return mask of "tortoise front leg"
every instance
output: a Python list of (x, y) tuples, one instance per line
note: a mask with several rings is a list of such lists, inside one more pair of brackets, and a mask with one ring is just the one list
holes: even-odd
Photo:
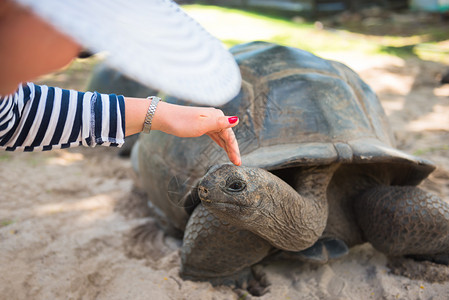
[(215, 285), (221, 284), (242, 286), (244, 282), (248, 281), (251, 276), (251, 272), (250, 267), (264, 258), (268, 255), (272, 247), (268, 242), (249, 231), (240, 229), (228, 223), (217, 218), (200, 204), (195, 209), (188, 222), (184, 236), (183, 243), (181, 250), (181, 276), (185, 279), (200, 281), (208, 281)]
[(388, 255), (397, 256), (410, 256), (419, 257), (441, 263), (448, 264), (449, 252), (449, 204), (443, 201), (438, 197), (413, 186), (379, 186), (366, 191), (359, 199), (354, 200), (354, 207), (357, 221), (364, 234), (365, 238), (377, 249)]

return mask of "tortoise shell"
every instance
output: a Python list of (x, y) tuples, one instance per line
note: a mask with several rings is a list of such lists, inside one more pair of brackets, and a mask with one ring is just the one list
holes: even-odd
[[(220, 108), (227, 115), (237, 115), (241, 121), (234, 131), (240, 147), (243, 165), (263, 168), (270, 171), (286, 168), (337, 163), (346, 164), (380, 164), (386, 169), (393, 164), (400, 167), (401, 172), (394, 172), (392, 182), (397, 185), (418, 185), (436, 167), (430, 162), (397, 150), (387, 117), (375, 93), (355, 72), (341, 63), (323, 59), (303, 50), (264, 42), (253, 42), (233, 47), (231, 51), (239, 65), (243, 80), (240, 93), (228, 103)], [(148, 135), (142, 135), (136, 147), (140, 183), (148, 195), (149, 202), (164, 214), (176, 228), (183, 230), (195, 203), (190, 194), (194, 186), (212, 165), (229, 162), (225, 153), (207, 136), (196, 138), (180, 138), (156, 131)], [(167, 97), (167, 102), (185, 105), (190, 105), (183, 100)]]

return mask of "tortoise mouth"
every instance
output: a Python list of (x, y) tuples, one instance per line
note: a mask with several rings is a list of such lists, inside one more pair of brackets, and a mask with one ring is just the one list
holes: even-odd
[(210, 201), (206, 202), (202, 202), (203, 206), (217, 216), (229, 222), (233, 223), (237, 221), (238, 223), (243, 221), (248, 223), (246, 225), (250, 226), (251, 222), (256, 216), (260, 215), (259, 208), (235, 202), (223, 201)]
[(251, 206), (238, 204), (230, 202), (218, 201), (213, 201), (215, 202), (209, 201), (207, 202), (203, 202), (204, 205), (209, 207), (213, 206), (219, 208), (232, 208), (234, 211), (236, 207), (237, 208), (241, 211), (244, 209), (250, 209), (254, 210), (257, 208)]

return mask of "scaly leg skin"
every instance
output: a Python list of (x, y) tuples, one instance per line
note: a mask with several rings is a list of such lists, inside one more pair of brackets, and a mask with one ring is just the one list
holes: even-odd
[(233, 226), (226, 222), (220, 220), (211, 213), (200, 204), (195, 209), (188, 222), (184, 236), (183, 243), (181, 250), (181, 276), (185, 279), (200, 281), (209, 281), (214, 285), (218, 285), (222, 284), (244, 288), (246, 284), (252, 277), (250, 267), (267, 256), (272, 248), (270, 244), (258, 236), (249, 231), (240, 229)]
[(378, 250), (392, 256), (406, 256), (429, 260), (439, 263), (447, 264), (449, 256), (449, 204), (443, 201), (438, 197), (413, 186), (379, 186), (366, 191), (359, 199), (354, 200), (354, 207), (358, 223), (363, 232), (366, 239)]

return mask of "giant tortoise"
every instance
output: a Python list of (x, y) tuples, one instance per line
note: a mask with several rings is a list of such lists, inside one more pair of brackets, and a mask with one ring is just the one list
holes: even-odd
[[(397, 149), (384, 112), (374, 92), (351, 69), (340, 63), (323, 59), (303, 50), (262, 42), (254, 42), (233, 47), (231, 51), (239, 64), (243, 79), (241, 91), (233, 100), (221, 108), (226, 115), (239, 115), (240, 123), (234, 130), (241, 149), (243, 165), (239, 167), (229, 163), (224, 152), (207, 137), (184, 139), (158, 132), (142, 135), (135, 147), (132, 157), (137, 163), (139, 185), (145, 190), (149, 205), (156, 210), (165, 229), (183, 231), (183, 244), (181, 248), (181, 274), (184, 279), (207, 280), (216, 283), (240, 280), (248, 276), (250, 267), (268, 256), (283, 254), (303, 260), (323, 263), (342, 256), (354, 245), (368, 242), (381, 252), (393, 256), (409, 256), (447, 264), (449, 252), (449, 205), (437, 197), (415, 187), (436, 168), (431, 162), (405, 153)], [(184, 105), (189, 103), (168, 97), (167, 101)]]

